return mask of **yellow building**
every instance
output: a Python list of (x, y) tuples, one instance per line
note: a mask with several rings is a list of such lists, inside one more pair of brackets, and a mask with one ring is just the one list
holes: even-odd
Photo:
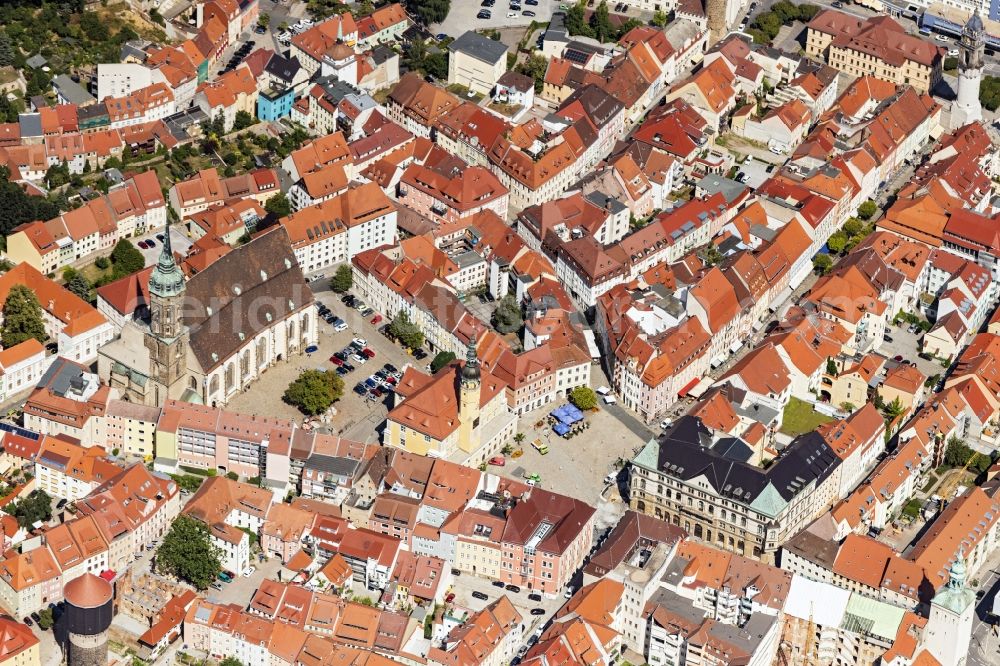
[(856, 77), (869, 75), (899, 85), (911, 85), (918, 93), (927, 93), (941, 79), (945, 50), (932, 42), (906, 33), (902, 26), (888, 16), (878, 16), (866, 19), (834, 10), (825, 10), (816, 15), (807, 27), (806, 55), (826, 61), (832, 67)]
[(500, 77), (506, 70), (507, 47), (502, 43), (489, 38), (472, 31), (468, 31), (450, 44), (448, 48), (450, 52), (449, 62), (448, 83), (462, 85), (471, 91), (485, 96), (491, 93)]
[(846, 404), (851, 406), (850, 412), (863, 406), (869, 401), (868, 392), (872, 381), (881, 369), (884, 362), (883, 358), (874, 354), (868, 354), (856, 362), (852, 359), (842, 357), (833, 361), (837, 368), (837, 374), (826, 373), (822, 379), (821, 395), (831, 404), (839, 407)]
[(508, 407), (504, 383), (480, 367), (473, 339), (470, 343), (465, 362), (453, 362), (431, 376), (412, 368), (408, 369), (396, 388), (396, 395), (403, 400), (389, 412), (383, 438), (384, 445), (401, 448), (413, 453), (444, 458), (465, 464), (477, 465), (498, 454), (503, 445), (511, 441), (516, 431), (517, 417)]
[(6, 240), (6, 258), (15, 264), (26, 263), (45, 275), (55, 272), (60, 265), (60, 252), (55, 240), (45, 224), (39, 221), (22, 224), (13, 230)]
[(40, 666), (40, 652), (39, 641), (30, 628), (7, 616), (1, 616), (0, 621), (0, 666)]

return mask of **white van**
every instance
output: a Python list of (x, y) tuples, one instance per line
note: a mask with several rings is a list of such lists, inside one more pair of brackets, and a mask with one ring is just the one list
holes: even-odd
[(604, 403), (607, 405), (612, 405), (617, 404), (617, 400), (615, 396), (611, 395), (605, 395), (603, 398)]
[(611, 393), (611, 389), (606, 386), (600, 386), (595, 390), (597, 394), (602, 395), (600, 396), (605, 396)]

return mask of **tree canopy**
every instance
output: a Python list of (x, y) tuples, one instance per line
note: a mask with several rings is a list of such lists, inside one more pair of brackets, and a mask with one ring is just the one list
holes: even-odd
[(435, 373), (456, 359), (456, 355), (450, 351), (442, 351), (435, 356), (431, 363), (431, 372)]
[(291, 212), (291, 205), (287, 197), (284, 193), (279, 192), (267, 200), (264, 207), (267, 212), (277, 217), (283, 217), (288, 216)]
[(508, 294), (498, 301), (497, 306), (492, 315), (492, 323), (498, 332), (503, 333), (510, 333), (519, 330), (523, 323), (522, 315), (520, 306), (514, 296)]
[(405, 311), (401, 311), (392, 321), (389, 326), (389, 333), (406, 347), (415, 348), (422, 347), (424, 340), (424, 335), (417, 325), (412, 322)]
[(350, 290), (353, 285), (353, 272), (350, 266), (346, 264), (339, 267), (334, 274), (330, 281), (330, 289), (337, 293), (344, 293)]
[(3, 315), (3, 325), (0, 337), (4, 348), (9, 348), (29, 339), (34, 338), (44, 344), (48, 338), (46, 331), (41, 307), (35, 293), (28, 286), (19, 284), (11, 287), (2, 309)]
[(597, 404), (597, 397), (595, 391), (589, 387), (585, 386), (578, 386), (571, 390), (568, 396), (570, 402), (582, 410), (589, 410), (594, 408)]
[(420, 21), (426, 24), (439, 23), (446, 18), (450, 9), (450, 0), (407, 0), (406, 5), (410, 12), (416, 15)]
[(23, 223), (38, 220), (48, 220), (58, 216), (60, 212), (58, 206), (41, 197), (30, 196), (18, 185), (10, 181), (10, 172), (8, 167), (0, 165), (0, 200), (3, 204), (0, 208), (0, 234), (6, 236), (10, 234), (11, 230)]
[(337, 400), (343, 395), (344, 385), (342, 379), (334, 372), (318, 370), (305, 370), (289, 385), (284, 394), (284, 401), (296, 407), (306, 415), (315, 415), (324, 412)]
[(181, 514), (173, 523), (156, 554), (156, 567), (159, 572), (173, 575), (186, 581), (200, 590), (206, 589), (215, 579), (222, 570), (221, 561), (222, 551), (211, 544), (208, 528), (205, 524), (189, 516)]
[(6, 512), (15, 517), (21, 527), (29, 528), (37, 521), (47, 522), (52, 517), (51, 504), (52, 498), (44, 491), (39, 489), (6, 507)]
[(127, 239), (120, 239), (111, 253), (111, 259), (115, 277), (124, 277), (142, 270), (145, 266), (145, 258), (141, 252)]

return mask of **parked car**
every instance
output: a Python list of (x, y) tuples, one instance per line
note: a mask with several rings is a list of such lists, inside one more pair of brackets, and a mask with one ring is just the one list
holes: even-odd
[(335, 332), (341, 332), (347, 329), (348, 327), (345, 321), (335, 316), (332, 322), (333, 328)]
[(372, 325), (376, 325), (380, 323), (382, 320), (382, 316), (377, 314), (372, 318), (370, 322)]
[(452, 603), (454, 600), (456, 595), (452, 592), (453, 593), (448, 593), (445, 598), (445, 602), (448, 603)]
[(506, 461), (505, 456), (495, 456), (490, 458), (488, 462), (490, 465), (499, 466), (504, 466)]
[(361, 396), (364, 396), (367, 392), (367, 390), (363, 385), (359, 384), (353, 388), (353, 391), (357, 394)]
[[(478, 591), (472, 591), (471, 596), (477, 599), (485, 601), (489, 598), (485, 593)], [(30, 622), (26, 618), (26, 622), (30, 627)]]
[(310, 345), (305, 348), (305, 352), (308, 353), (315, 353), (319, 349), (317, 345)]
[(542, 608), (533, 608), (529, 611), (531, 615), (533, 615), (538, 616), (543, 615), (547, 612)]
[(344, 364), (344, 360), (335, 355), (329, 358), (329, 361), (336, 366), (341, 366)]
[(416, 359), (421, 360), (422, 360), (427, 357), (427, 353), (422, 349), (416, 349), (413, 354)]
[(351, 344), (355, 346), (359, 349), (362, 349), (368, 346), (368, 340), (361, 338), (352, 338)]
[(212, 582), (214, 583), (211, 583), (210, 587), (218, 591), (222, 591), (223, 590), (223, 586), (216, 582)]
[(541, 602), (542, 598), (541, 594), (537, 593), (530, 593), (527, 598), (531, 601), (537, 602)]
[(33, 621), (27, 616), (23, 618), (23, 623), (29, 627), (33, 626)]
[(254, 566), (251, 566), (244, 574), (245, 579), (250, 577), (255, 573), (256, 569)]
[(512, 584), (507, 584), (505, 587), (506, 590), (515, 593), (519, 593), (521, 592), (521, 588), (519, 586)]
[(360, 365), (364, 365), (368, 359), (361, 355), (356, 353), (350, 357), (353, 361)]
[(495, 588), (496, 587), (503, 589), (505, 585), (502, 581), (493, 581), (492, 584)]
[(368, 359), (375, 358), (376, 354), (372, 349), (366, 347), (358, 352)]
[(65, 498), (61, 499), (60, 499), (56, 506), (57, 509), (62, 509), (67, 504), (68, 500)]
[(338, 375), (342, 377), (347, 375), (349, 372), (347, 369), (341, 366), (342, 367), (337, 367), (335, 370)]
[(533, 17), (536, 15), (534, 11), (528, 10), (526, 10), (522, 12), (522, 16), (529, 17)]

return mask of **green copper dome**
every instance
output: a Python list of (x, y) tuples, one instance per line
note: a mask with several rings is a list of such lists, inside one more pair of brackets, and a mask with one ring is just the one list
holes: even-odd
[(975, 603), (975, 592), (964, 585), (967, 572), (965, 561), (960, 551), (958, 556), (949, 569), (949, 580), (945, 587), (935, 596), (932, 604), (947, 609), (959, 616)]
[(182, 292), (184, 285), (184, 279), (183, 274), (175, 262), (172, 252), (170, 240), (170, 231), (169, 223), (165, 230), (163, 246), (157, 264), (150, 277), (149, 286), (150, 293), (162, 297), (169, 297), (178, 295)]

